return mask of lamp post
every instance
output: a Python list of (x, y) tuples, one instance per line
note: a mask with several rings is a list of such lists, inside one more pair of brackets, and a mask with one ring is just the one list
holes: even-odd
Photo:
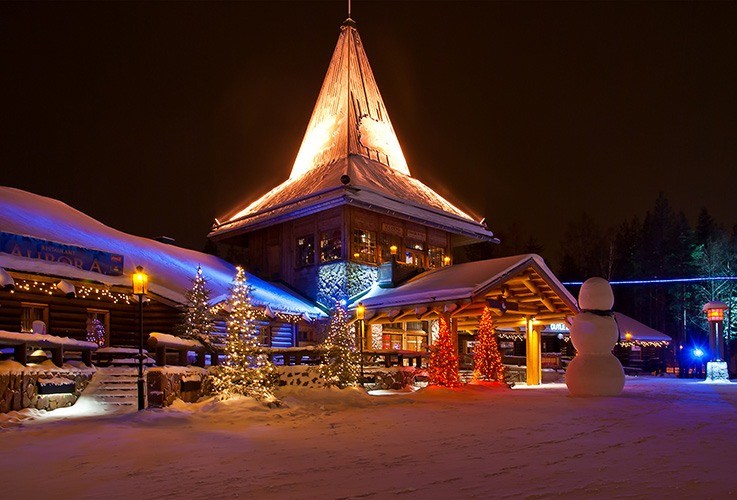
[(363, 387), (364, 379), (364, 358), (363, 354), (364, 348), (364, 329), (365, 307), (362, 303), (359, 303), (356, 309), (356, 317), (359, 324), (359, 338), (360, 360), (360, 374), (361, 384)]
[(704, 305), (703, 310), (706, 314), (709, 325), (709, 334), (710, 360), (707, 364), (707, 381), (729, 381), (726, 361), (725, 363), (724, 358), (723, 323), (724, 317), (724, 311), (729, 308), (725, 303), (717, 301), (711, 301)]
[(139, 349), (138, 378), (137, 382), (138, 394), (138, 411), (143, 410), (145, 406), (143, 370), (143, 304), (144, 298), (147, 292), (148, 277), (141, 266), (137, 266), (136, 271), (132, 276), (132, 283), (133, 293), (138, 296), (139, 310)]

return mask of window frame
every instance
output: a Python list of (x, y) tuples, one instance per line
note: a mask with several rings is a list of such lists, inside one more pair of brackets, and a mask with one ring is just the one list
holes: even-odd
[[(295, 264), (295, 268), (302, 268), (315, 265), (316, 255), (317, 254), (315, 244), (315, 233), (309, 233), (304, 235), (296, 237), (295, 240), (295, 258), (294, 262)], [(311, 238), (311, 257), (310, 262), (305, 262), (302, 258), (303, 254), (301, 252), (302, 245), (298, 244), (301, 239), (310, 240)]]
[(30, 319), (30, 323), (27, 329), (24, 326), (24, 310), (30, 307), (31, 311), (31, 317), (33, 309), (39, 309), (43, 310), (42, 317), (42, 321), (46, 324), (47, 334), (49, 330), (49, 304), (30, 302), (21, 302), (21, 308), (20, 329), (21, 333), (30, 333), (33, 331), (32, 327), (33, 323), (36, 319), (32, 317)]

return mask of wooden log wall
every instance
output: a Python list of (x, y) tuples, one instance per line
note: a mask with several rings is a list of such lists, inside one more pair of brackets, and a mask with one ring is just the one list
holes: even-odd
[[(21, 331), (22, 302), (45, 304), (49, 307), (47, 332), (54, 335), (70, 337), (81, 340), (86, 339), (86, 326), (88, 309), (92, 309), (109, 311), (109, 332), (110, 344), (114, 346), (136, 346), (138, 342), (138, 304), (134, 302), (127, 304), (123, 302), (115, 303), (111, 301), (77, 298), (69, 298), (59, 295), (50, 295), (16, 290), (12, 294), (7, 291), (0, 291), (0, 329), (11, 331)], [(171, 333), (178, 319), (178, 312), (175, 308), (152, 299), (144, 307), (144, 334), (154, 331), (165, 333)]]

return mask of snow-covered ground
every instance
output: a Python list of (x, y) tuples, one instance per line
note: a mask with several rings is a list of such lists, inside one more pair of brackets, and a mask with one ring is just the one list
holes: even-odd
[(75, 419), (71, 408), (63, 414), (35, 412), (35, 418), (14, 425), (6, 417), (0, 437), (4, 498), (193, 498), (198, 497), (292, 498), (391, 497), (398, 495), (416, 498), (545, 497), (564, 494), (572, 497), (713, 498), (737, 494), (737, 482), (732, 474), (737, 457), (737, 384), (707, 385), (699, 381), (642, 377), (628, 379), (623, 395), (615, 398), (572, 398), (560, 383), (542, 388), (505, 389), (471, 385), (459, 390), (427, 389), (416, 392), (371, 397), (356, 390), (336, 391), (314, 390), (282, 394), (289, 407), (270, 409), (246, 399), (220, 403), (178, 404), (169, 409)]

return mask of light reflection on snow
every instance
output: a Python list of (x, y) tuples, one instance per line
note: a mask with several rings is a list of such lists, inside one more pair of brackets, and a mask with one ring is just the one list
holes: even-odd
[(514, 390), (521, 390), (532, 389), (536, 390), (551, 389), (567, 389), (566, 383), (547, 383), (536, 385), (528, 385), (525, 383), (516, 383), (512, 388)]

